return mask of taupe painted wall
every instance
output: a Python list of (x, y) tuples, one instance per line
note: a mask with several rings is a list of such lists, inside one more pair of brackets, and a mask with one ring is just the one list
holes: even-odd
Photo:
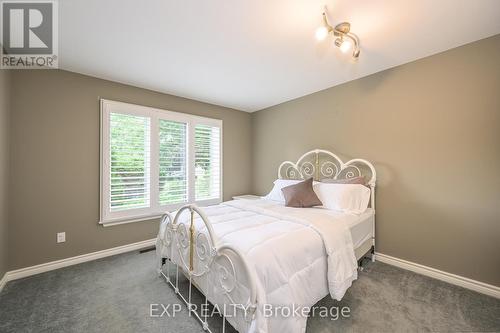
[(279, 163), (284, 160), (294, 160), (309, 149), (324, 148), (337, 152), (346, 158), (355, 157), (366, 158), (374, 163), (378, 173), (377, 204), (377, 251), (383, 253), (495, 285), (500, 286), (500, 158), (500, 34), (493, 37), (316, 93), (257, 112), (253, 115), (254, 193), (262, 194), (270, 190)]
[[(149, 239), (156, 237), (158, 222), (142, 222), (104, 228), (98, 225), (99, 213), (99, 97), (216, 118), (223, 120), (224, 142), (224, 198), (228, 199), (235, 194), (249, 193), (251, 189), (251, 133), (251, 116), (247, 113), (141, 89), (95, 78), (59, 70), (20, 70), (13, 73), (12, 83), (11, 146), (9, 249), (9, 269), (15, 269)], [(56, 232), (66, 231), (66, 243), (56, 244)]]
[(7, 217), (7, 200), (8, 178), (8, 170), (9, 164), (8, 153), (9, 149), (8, 142), (9, 125), (8, 127), (9, 111), (8, 113), (10, 96), (9, 91), (9, 86), (10, 72), (5, 70), (0, 70), (0, 279), (2, 278), (7, 270)]

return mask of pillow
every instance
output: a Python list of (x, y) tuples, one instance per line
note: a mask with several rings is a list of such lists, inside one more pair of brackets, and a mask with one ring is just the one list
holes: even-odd
[(319, 205), (323, 205), (316, 194), (313, 189), (313, 177), (306, 180), (293, 185), (287, 186), (281, 189), (285, 199), (285, 206), (290, 207), (297, 207), (297, 208), (318, 206)]
[(332, 179), (326, 178), (321, 180), (321, 182), (325, 183), (334, 184), (359, 184), (366, 185), (366, 182), (364, 176), (360, 176), (356, 177), (343, 179)]
[(284, 203), (285, 199), (281, 190), (284, 187), (296, 184), (302, 181), (302, 180), (277, 179), (274, 183), (273, 189), (264, 198), (264, 199), (281, 202)]
[(325, 208), (331, 209), (347, 213), (357, 214), (361, 214), (367, 209), (370, 198), (370, 189), (363, 185), (359, 184), (338, 184), (318, 183), (312, 186), (315, 192)]

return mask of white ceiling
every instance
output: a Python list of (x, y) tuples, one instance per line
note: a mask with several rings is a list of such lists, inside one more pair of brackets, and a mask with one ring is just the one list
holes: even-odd
[[(144, 1), (122, 0), (61, 0), (59, 4), (60, 68), (72, 71), (250, 112), (264, 108), (477, 40), (500, 33), (500, 0), (238, 0), (152, 0)], [(332, 25), (341, 21), (349, 21), (353, 32), (359, 36), (361, 43), (361, 55), (356, 63), (333, 45), (331, 37), (322, 42), (315, 41), (314, 31), (321, 23), (321, 10), (326, 4)]]

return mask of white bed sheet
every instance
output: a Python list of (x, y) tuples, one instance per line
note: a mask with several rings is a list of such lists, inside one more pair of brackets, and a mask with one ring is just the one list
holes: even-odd
[(365, 212), (359, 215), (358, 219), (349, 222), (349, 229), (350, 229), (354, 247), (356, 249), (369, 239), (373, 238), (374, 229), (374, 225), (375, 221), (374, 222), (375, 213), (374, 209), (368, 208)]
[[(366, 241), (374, 236), (375, 210), (369, 207), (366, 211), (358, 215), (354, 214), (348, 214), (352, 217), (346, 220), (352, 237), (353, 245), (355, 249), (362, 245)], [(336, 217), (346, 213), (339, 212), (322, 207), (317, 207), (319, 208), (314, 208), (331, 215), (334, 217)], [(276, 203), (278, 205), (282, 204)]]

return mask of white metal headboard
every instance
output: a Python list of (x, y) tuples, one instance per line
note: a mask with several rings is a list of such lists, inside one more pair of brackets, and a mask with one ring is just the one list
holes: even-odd
[(371, 190), (371, 207), (375, 209), (375, 198), (376, 172), (374, 167), (369, 161), (362, 159), (354, 159), (344, 162), (335, 154), (329, 151), (320, 149), (315, 149), (303, 154), (296, 162), (286, 161), (281, 164), (278, 169), (278, 178), (283, 179), (301, 179), (314, 178), (317, 182), (326, 179), (347, 179), (360, 176), (365, 177), (365, 181)]

